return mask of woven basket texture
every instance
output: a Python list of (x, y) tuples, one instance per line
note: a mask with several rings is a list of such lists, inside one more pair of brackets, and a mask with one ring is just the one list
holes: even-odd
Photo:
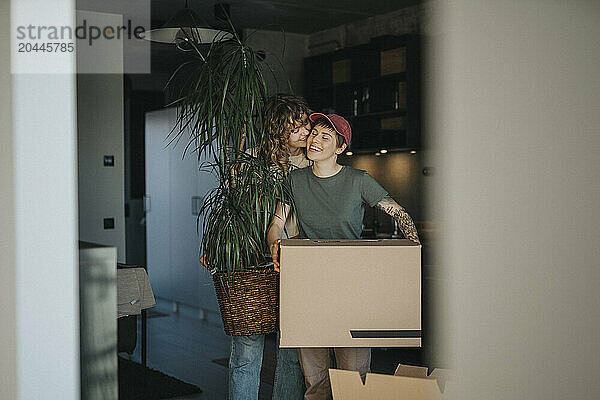
[(241, 336), (272, 333), (278, 329), (279, 305), (279, 274), (271, 270), (255, 270), (233, 273), (233, 280), (222, 273), (213, 274), (213, 280), (224, 326), (225, 333), (230, 336)]

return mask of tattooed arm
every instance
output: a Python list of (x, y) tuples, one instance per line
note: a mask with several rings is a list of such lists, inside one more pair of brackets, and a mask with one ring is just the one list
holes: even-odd
[(391, 197), (387, 196), (377, 203), (377, 208), (385, 212), (397, 221), (399, 227), (406, 238), (416, 243), (420, 243), (416, 228), (412, 219), (403, 207), (402, 207), (394, 200)]

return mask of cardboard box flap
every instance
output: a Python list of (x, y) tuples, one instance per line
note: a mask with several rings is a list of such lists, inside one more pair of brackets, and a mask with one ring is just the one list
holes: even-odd
[(329, 247), (336, 246), (340, 246), (344, 247), (348, 246), (353, 247), (367, 246), (371, 247), (376, 246), (409, 246), (420, 247), (422, 246), (407, 239), (285, 239), (281, 241), (281, 247), (290, 246), (288, 247), (325, 246)]
[(444, 397), (433, 379), (426, 379), (404, 376), (397, 376), (367, 373), (364, 385), (358, 372), (333, 369), (330, 369), (329, 372), (333, 396), (333, 400), (395, 400), (399, 399), (408, 400), (440, 400)]
[(358, 372), (354, 371), (341, 370), (337, 369), (329, 369), (329, 374), (333, 397), (334, 400), (344, 399), (345, 400), (362, 400), (367, 398), (366, 388)]
[(444, 393), (445, 388), (448, 377), (448, 371), (443, 369), (436, 368), (432, 369), (427, 367), (410, 366), (408, 365), (398, 364), (394, 376), (400, 376), (433, 380), (436, 380), (440, 393)]
[(412, 366), (408, 365), (398, 364), (394, 374), (396, 376), (404, 376), (418, 378), (428, 378), (428, 368), (426, 367)]

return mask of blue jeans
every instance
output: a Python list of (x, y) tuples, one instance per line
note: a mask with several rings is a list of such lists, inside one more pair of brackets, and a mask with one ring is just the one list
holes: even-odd
[[(229, 366), (229, 400), (258, 400), (258, 395), (260, 383), (260, 374), (262, 363), (265, 335), (252, 335), (250, 336), (233, 336), (231, 343), (231, 352)], [(304, 378), (299, 361), (297, 349), (281, 349), (277, 347), (277, 361), (272, 398), (274, 400), (302, 400), (305, 391)], [(279, 335), (276, 340), (279, 341)]]

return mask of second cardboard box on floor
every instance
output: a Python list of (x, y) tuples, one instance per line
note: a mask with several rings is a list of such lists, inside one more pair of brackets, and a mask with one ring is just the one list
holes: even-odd
[(394, 239), (360, 240), (333, 240), (290, 239), (281, 241), (280, 308), (280, 347), (421, 347), (421, 247), (408, 240)]
[[(358, 372), (333, 369), (329, 369), (329, 373), (333, 397), (334, 400), (447, 400), (455, 393), (452, 388), (453, 384), (450, 380), (450, 371), (441, 369), (434, 369), (430, 375), (427, 368), (399, 364), (394, 375), (388, 375), (367, 373), (364, 384)], [(447, 386), (451, 387), (447, 391)]]

